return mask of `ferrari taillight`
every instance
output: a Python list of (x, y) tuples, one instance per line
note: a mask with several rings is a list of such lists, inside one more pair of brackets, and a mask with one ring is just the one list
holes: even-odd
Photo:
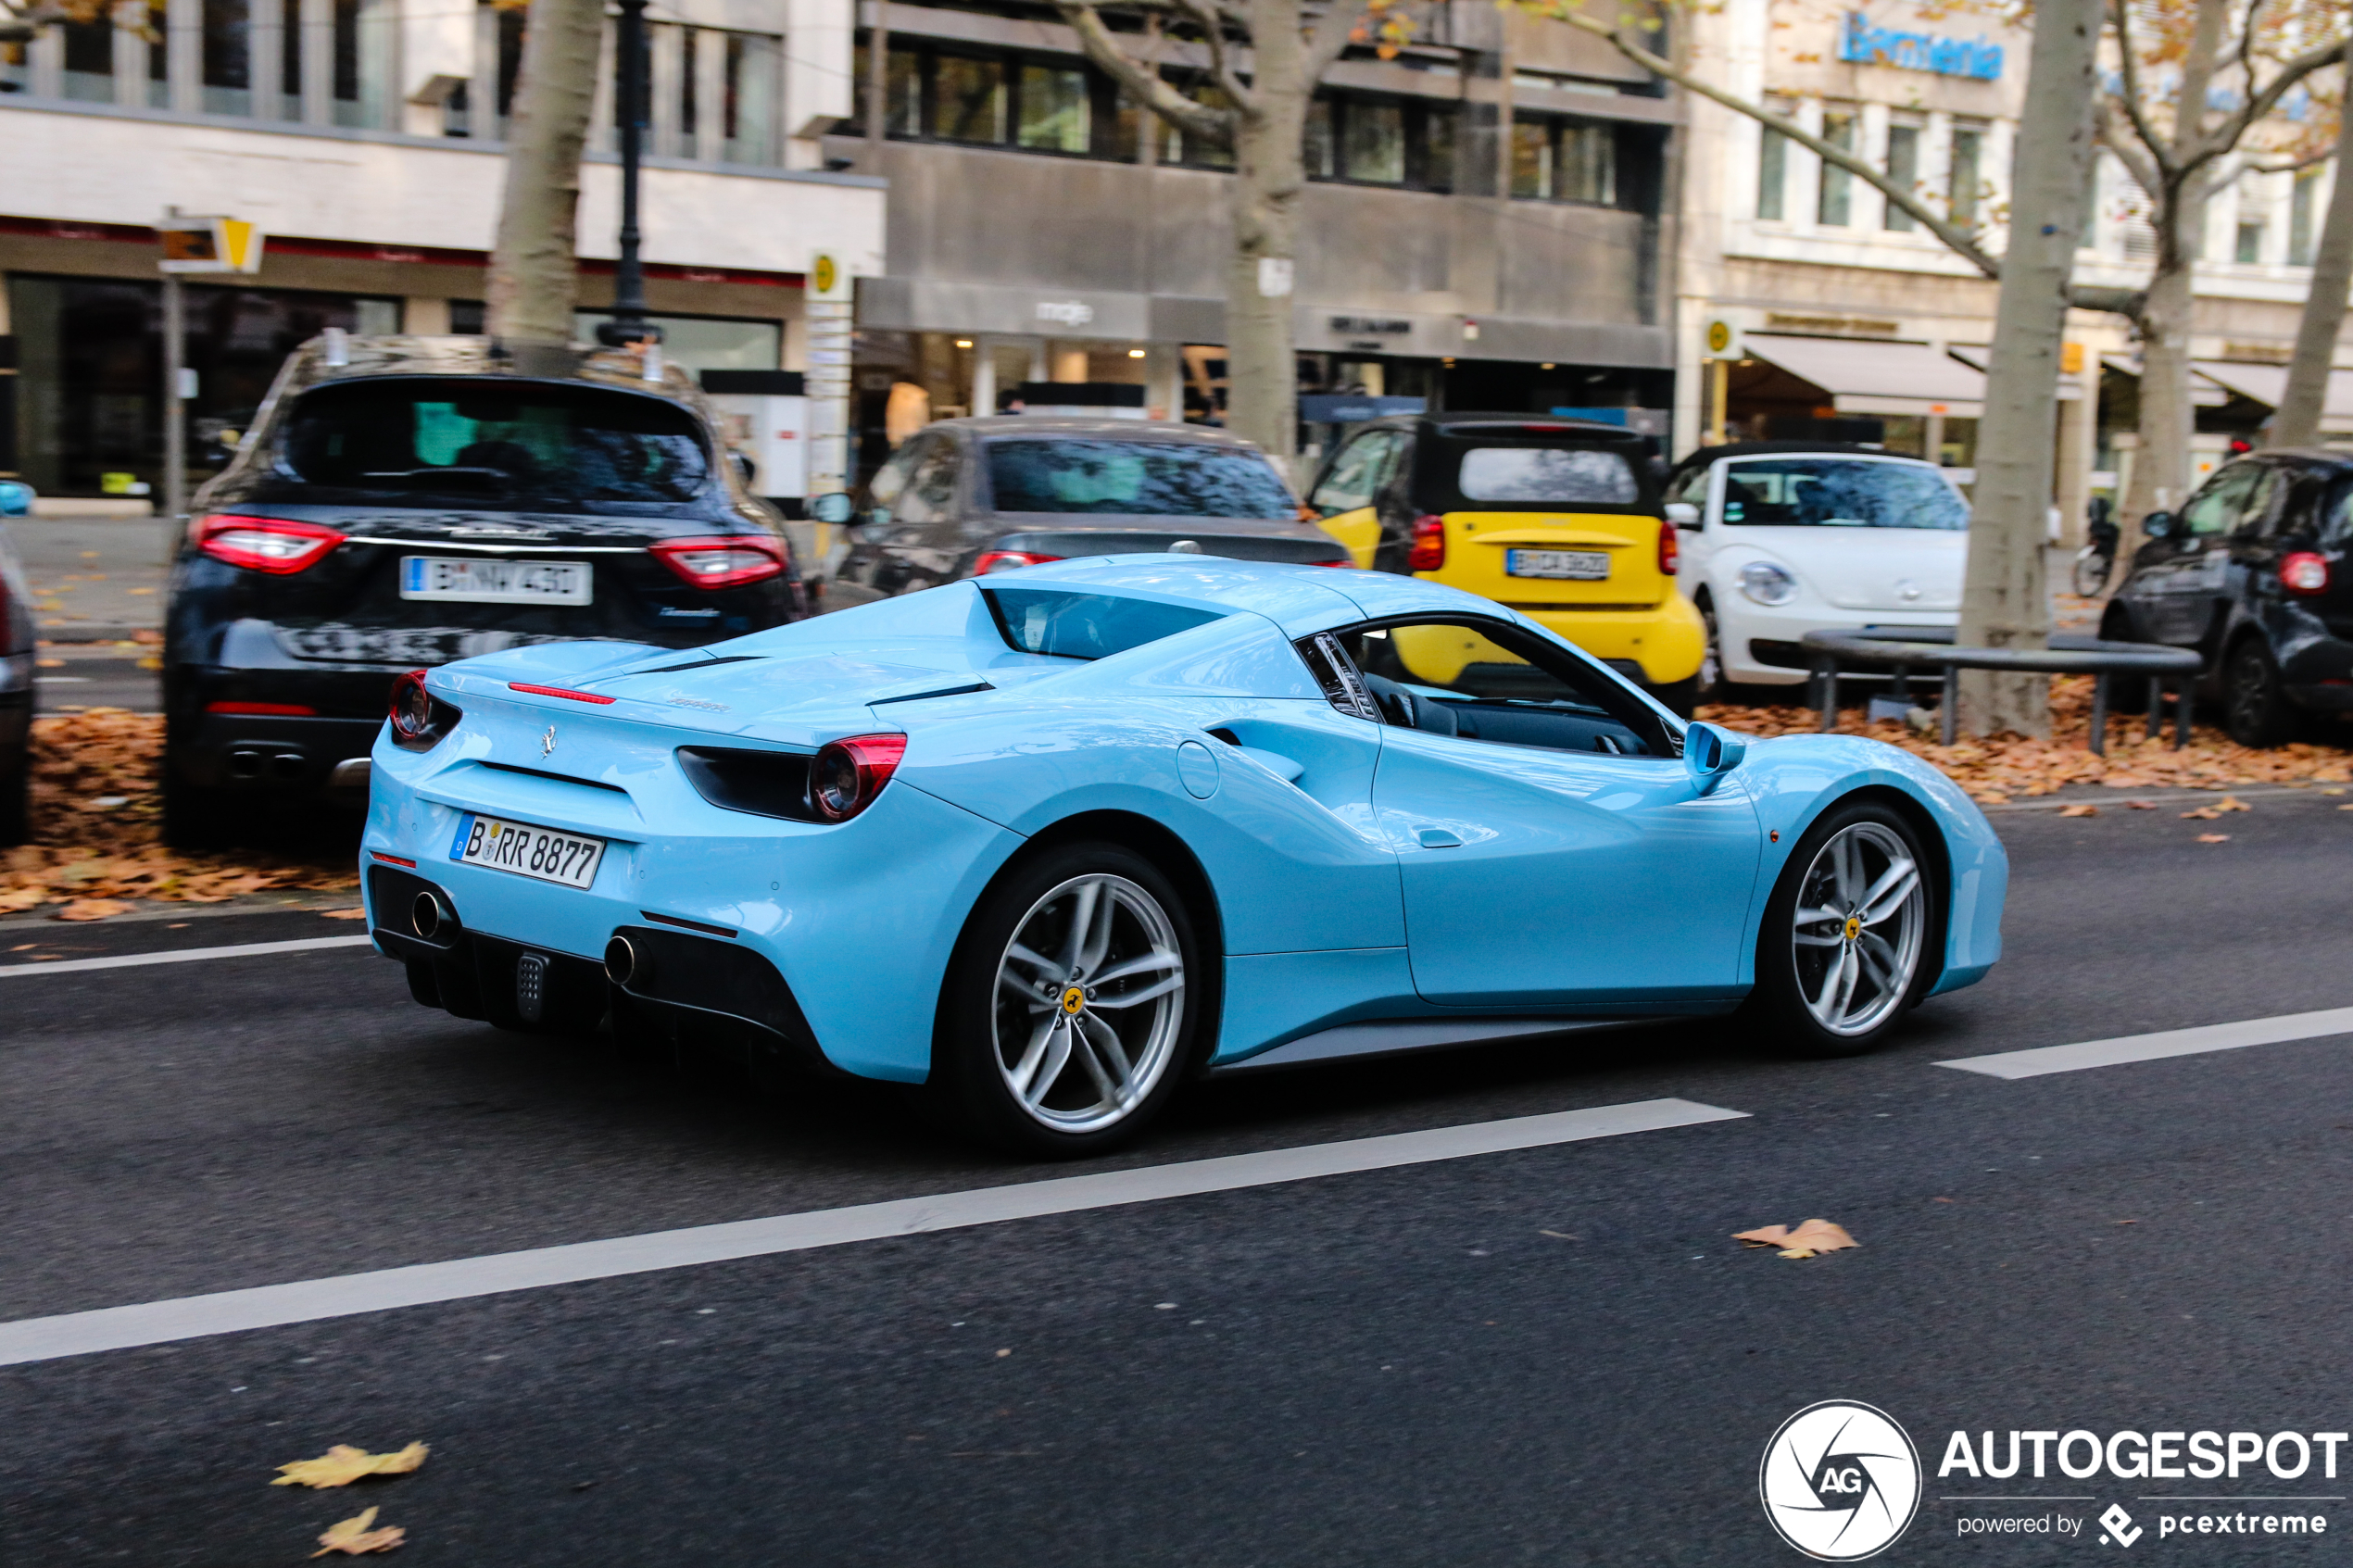
[(811, 803), (820, 818), (830, 822), (846, 822), (868, 808), (891, 778), (906, 751), (907, 736), (902, 734), (878, 734), (835, 740), (822, 747), (812, 761), (810, 772)]
[(289, 575), (302, 571), (326, 556), (346, 540), (344, 533), (320, 525), (288, 520), (225, 514), (213, 514), (195, 518), (190, 524), (190, 542), (199, 552), (233, 566), (276, 575)]
[(1414, 571), (1434, 571), (1443, 569), (1446, 557), (1445, 525), (1441, 515), (1425, 514), (1415, 519), (1407, 562), (1408, 570)]
[(683, 580), (698, 589), (713, 590), (740, 586), (770, 579), (785, 571), (789, 560), (783, 544), (767, 535), (732, 535), (664, 541), (649, 546), (651, 553)]
[(428, 751), (452, 730), (462, 715), (459, 709), (433, 696), (427, 689), (425, 670), (413, 670), (395, 679), (391, 692), (388, 719), (394, 743), (407, 750)]
[(2289, 593), (2302, 596), (2311, 596), (2327, 593), (2331, 583), (2331, 566), (2323, 555), (2309, 551), (2291, 552), (2282, 559), (2279, 569), (2280, 581)]

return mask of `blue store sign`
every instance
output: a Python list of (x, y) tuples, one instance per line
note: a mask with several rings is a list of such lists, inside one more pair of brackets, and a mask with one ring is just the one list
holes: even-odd
[(1839, 36), (1837, 57), (1845, 62), (1889, 65), (1898, 68), (1986, 81), (1997, 80), (2003, 69), (2004, 47), (1979, 39), (1974, 41), (1901, 31), (1873, 25), (1862, 12), (1848, 12)]

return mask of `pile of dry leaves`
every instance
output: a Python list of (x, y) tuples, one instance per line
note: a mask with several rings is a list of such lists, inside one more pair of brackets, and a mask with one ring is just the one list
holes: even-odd
[(126, 910), (132, 898), (212, 903), (267, 889), (338, 890), (358, 885), (350, 861), (252, 854), (183, 854), (162, 845), (157, 782), (164, 721), (119, 709), (97, 709), (36, 720), (33, 738), (32, 843), (0, 852), (0, 913), (14, 913), (57, 904), (60, 919), (94, 919)]
[[(2218, 730), (2196, 726), (2189, 746), (2172, 750), (2171, 724), (2160, 739), (2145, 739), (2145, 717), (2111, 716), (2105, 759), (2085, 748), (2093, 681), (2088, 677), (2058, 677), (2052, 681), (2053, 735), (2045, 741), (2010, 735), (1959, 742), (1949, 748), (1895, 721), (1867, 724), (1862, 709), (1841, 709), (1837, 733), (1869, 736), (1901, 747), (1934, 764), (1982, 802), (1997, 803), (2017, 797), (2039, 797), (2076, 784), (2136, 789), (2353, 782), (2353, 756), (2340, 746), (2298, 743), (2265, 751), (2238, 746)], [(1702, 707), (1697, 716), (1739, 733), (1767, 736), (1818, 730), (1819, 711), (1804, 707)]]

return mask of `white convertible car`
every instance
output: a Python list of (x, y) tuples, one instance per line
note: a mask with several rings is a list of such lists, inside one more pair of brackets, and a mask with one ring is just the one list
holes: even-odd
[(1834, 444), (1761, 442), (1701, 448), (1679, 464), (1667, 486), (1667, 512), (1681, 533), (1678, 583), (1707, 624), (1708, 646), (1699, 682), (1704, 693), (1735, 684), (1795, 685), (1806, 680), (1808, 663), (1799, 641), (1806, 631), (1879, 626), (1954, 626), (1958, 618), (1967, 550), (1969, 505), (1944, 470), (1923, 460)]

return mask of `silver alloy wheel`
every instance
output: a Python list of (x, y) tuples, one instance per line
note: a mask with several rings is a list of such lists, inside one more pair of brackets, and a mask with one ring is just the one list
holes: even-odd
[(1014, 1099), (1040, 1124), (1061, 1133), (1090, 1133), (1114, 1124), (1137, 1109), (1163, 1077), (1176, 1054), (1184, 1014), (1184, 966), (1174, 925), (1153, 895), (1131, 880), (1104, 872), (1067, 879), (1039, 898), (1019, 922), (997, 969), (992, 1037), (997, 1065)]
[(1917, 972), (1928, 922), (1927, 889), (1908, 846), (1893, 830), (1877, 822), (1860, 822), (1837, 831), (1817, 852), (1799, 886), (1793, 935), (1797, 979), (1809, 1011), (1824, 1029), (1844, 1037), (1864, 1035), (1884, 1023), (1901, 1007)]

